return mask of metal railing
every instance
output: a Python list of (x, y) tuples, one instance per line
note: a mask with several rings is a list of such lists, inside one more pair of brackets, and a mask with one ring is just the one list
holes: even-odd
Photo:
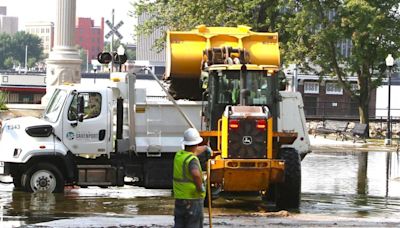
[[(304, 102), (304, 110), (306, 119), (327, 119), (350, 120), (355, 120), (359, 119), (359, 115), (358, 104), (353, 102)], [(369, 119), (379, 121), (386, 121), (387, 117), (388, 116), (383, 113), (387, 113), (387, 109), (383, 108), (379, 108), (369, 107)], [(400, 120), (400, 116), (391, 115), (391, 119), (396, 122)], [(391, 108), (391, 111), (393, 111), (393, 114), (400, 113), (400, 109)]]

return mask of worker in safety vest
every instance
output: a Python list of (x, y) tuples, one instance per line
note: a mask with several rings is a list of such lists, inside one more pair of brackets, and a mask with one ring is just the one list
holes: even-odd
[(192, 228), (203, 227), (203, 221), (204, 217), (203, 214), (204, 200), (206, 193), (201, 166), (197, 155), (209, 150), (208, 146), (198, 146), (203, 140), (197, 130), (193, 128), (189, 128), (184, 133), (183, 145), (184, 149), (177, 152), (174, 159), (173, 180), (173, 192), (175, 200), (175, 207), (174, 214), (175, 228), (179, 228), (183, 227)]

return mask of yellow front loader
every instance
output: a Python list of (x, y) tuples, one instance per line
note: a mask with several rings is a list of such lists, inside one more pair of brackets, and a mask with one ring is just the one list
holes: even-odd
[(280, 97), (279, 92), (279, 79), (280, 59), (278, 39), (278, 33), (264, 33), (252, 32), (249, 27), (244, 26), (232, 27), (207, 27), (202, 25), (191, 31), (185, 32), (167, 32), (167, 54), (166, 75), (171, 81), (170, 92), (177, 98), (184, 98), (198, 100), (202, 100), (204, 104), (202, 115), (206, 123), (202, 132), (203, 137), (208, 138), (214, 151), (214, 155), (209, 162), (211, 188), (217, 192), (227, 192), (231, 193), (254, 192), (260, 193), (264, 199), (274, 200), (279, 208), (298, 208), (300, 201), (301, 174), (300, 157), (298, 153), (291, 145), (297, 137), (297, 132), (278, 132), (277, 119), (280, 115), (279, 108)]

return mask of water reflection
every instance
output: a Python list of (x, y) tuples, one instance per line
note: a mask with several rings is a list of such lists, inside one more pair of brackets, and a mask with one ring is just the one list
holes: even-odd
[[(314, 152), (306, 157), (302, 163), (302, 199), (300, 213), (321, 214), (344, 216), (354, 216), (379, 218), (398, 217), (400, 209), (400, 159), (398, 153), (375, 152), (339, 153)], [(64, 218), (95, 216), (126, 217), (131, 217), (135, 215), (173, 215), (173, 200), (170, 190), (152, 190), (130, 186), (103, 189), (97, 188), (84, 188), (68, 189), (62, 194), (35, 194), (13, 191), (13, 185), (0, 185), (0, 204), (3, 221), (11, 227), (10, 224), (17, 225), (30, 224)], [(248, 199), (231, 198), (219, 199), (215, 202), (215, 212), (219, 214), (241, 215), (274, 210), (274, 208), (262, 202), (258, 196)]]
[(315, 152), (303, 160), (302, 165), (303, 178), (302, 187), (302, 202), (301, 213), (319, 213), (336, 214), (341, 216), (396, 217), (399, 215), (400, 205), (400, 184), (399, 153), (376, 152), (338, 153)]
[(338, 153), (315, 152), (303, 160), (302, 165), (303, 178), (302, 187), (302, 192), (307, 193), (348, 194), (355, 194), (373, 196), (396, 197), (400, 197), (400, 188), (399, 153), (376, 152)]
[(368, 182), (367, 177), (368, 157), (368, 153), (362, 153), (358, 155), (358, 161), (357, 180), (357, 193), (360, 194), (365, 195), (367, 192), (368, 185), (367, 184)]

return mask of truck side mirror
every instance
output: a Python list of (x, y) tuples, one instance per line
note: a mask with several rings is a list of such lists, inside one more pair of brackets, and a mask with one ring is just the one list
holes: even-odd
[(77, 118), (79, 122), (83, 122), (84, 116), (84, 96), (80, 95), (78, 95), (77, 104)]

